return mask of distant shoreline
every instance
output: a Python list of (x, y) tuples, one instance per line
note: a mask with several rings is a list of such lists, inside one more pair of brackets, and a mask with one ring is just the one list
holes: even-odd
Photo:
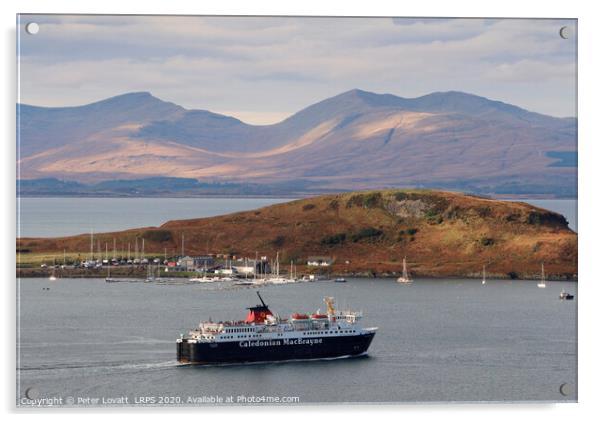
[[(266, 199), (277, 198), (290, 199), (294, 200), (314, 197), (323, 195), (326, 193), (300, 193), (300, 194), (248, 195), (224, 194), (183, 195), (169, 194), (162, 195), (158, 194), (148, 195), (115, 195), (111, 194), (103, 195), (96, 194), (92, 195), (77, 195), (53, 194), (43, 195), (39, 194), (31, 195), (26, 194), (17, 196), (17, 199), (22, 198), (42, 199), (51, 198), (69, 199), (74, 198), (99, 199), (109, 198), (116, 199), (122, 198), (125, 199), (215, 199), (213, 198), (226, 199), (230, 198), (235, 199)], [(518, 194), (514, 195), (508, 194), (493, 194), (489, 195), (483, 194), (478, 196), (501, 200), (524, 200), (528, 199), (547, 200), (578, 200), (578, 196), (553, 196), (546, 194)]]
[[(103, 279), (107, 277), (107, 273), (106, 269), (99, 270), (79, 269), (62, 269), (57, 273), (57, 278), (82, 279)], [(374, 279), (378, 278), (389, 279), (395, 279), (401, 275), (401, 273), (382, 272), (339, 272), (333, 271), (327, 275), (333, 280), (340, 277), (351, 278), (361, 278)], [(413, 279), (438, 280), (461, 279), (479, 280), (482, 276), (481, 274), (473, 273), (472, 274), (436, 275), (428, 275), (416, 274)], [(32, 268), (17, 268), (16, 275), (17, 278), (48, 278), (52, 273), (52, 269)], [(147, 277), (147, 272), (146, 268), (139, 268), (132, 272), (120, 271), (119, 268), (111, 270), (111, 277), (117, 277), (130, 278), (134, 280), (143, 280)], [(538, 275), (523, 277), (519, 275), (513, 278), (505, 274), (491, 274), (489, 280), (538, 281)], [(547, 281), (559, 281), (578, 282), (578, 277), (569, 277), (563, 276), (561, 277), (551, 274), (547, 277)], [(188, 279), (194, 274), (180, 274), (168, 273), (161, 276), (165, 278), (171, 278)], [(199, 276), (195, 272), (194, 276)]]
[(141, 195), (137, 196), (131, 195), (84, 195), (23, 195), (17, 196), (17, 199), (22, 198), (43, 199), (47, 198), (68, 199), (74, 198), (91, 199), (103, 199), (107, 198), (116, 199), (230, 199), (228, 198), (237, 199), (270, 199), (274, 198), (291, 199), (293, 200), (298, 199), (307, 198), (321, 195), (319, 194), (295, 195), (237, 195), (225, 194), (221, 195), (217, 194), (211, 195), (172, 195)]
[[(380, 191), (364, 191), (315, 197), (270, 205), (255, 209), (210, 217), (175, 219), (161, 225), (48, 238), (32, 237), (17, 239), (18, 269), (23, 274), (36, 274), (40, 265), (65, 260), (65, 254), (74, 255), (66, 263), (81, 262), (89, 253), (95, 253), (123, 257), (126, 251), (142, 252), (146, 257), (181, 256), (224, 255), (233, 260), (253, 256), (279, 257), (281, 264), (287, 265), (293, 262), (299, 266), (299, 274), (323, 274), (370, 277), (395, 277), (400, 275), (402, 258), (408, 257), (410, 275), (418, 277), (481, 277), (483, 265), (490, 277), (520, 279), (540, 279), (542, 262), (550, 279), (573, 279), (577, 277), (577, 233), (570, 229), (568, 221), (563, 215), (520, 201), (511, 202), (445, 191), (421, 190), (384, 190)], [(316, 260), (331, 264), (319, 268), (305, 263)], [(185, 237), (186, 251), (184, 255), (182, 241)], [(76, 274), (87, 274), (78, 268)]]

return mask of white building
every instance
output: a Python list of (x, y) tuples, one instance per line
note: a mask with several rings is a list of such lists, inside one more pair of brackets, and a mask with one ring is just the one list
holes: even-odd
[(309, 257), (307, 261), (307, 265), (309, 266), (313, 266), (324, 267), (331, 266), (333, 262), (332, 258), (328, 257), (321, 257), (317, 256), (319, 257)]

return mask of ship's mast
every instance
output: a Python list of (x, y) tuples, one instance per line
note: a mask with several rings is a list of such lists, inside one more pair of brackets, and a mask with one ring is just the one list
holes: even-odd
[(267, 307), (267, 306), (263, 300), (258, 290), (256, 293), (259, 298), (260, 302), (261, 302), (262, 306)]
[(330, 315), (334, 315), (336, 312), (334, 305), (334, 298), (330, 297), (325, 297), (324, 300), (327, 306), (327, 314)]

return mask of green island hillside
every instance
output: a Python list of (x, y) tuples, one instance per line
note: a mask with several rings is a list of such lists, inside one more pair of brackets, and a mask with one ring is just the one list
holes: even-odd
[[(327, 270), (333, 274), (380, 276), (394, 276), (401, 271), (402, 259), (406, 257), (411, 274), (415, 277), (478, 277), (484, 264), (490, 277), (517, 278), (538, 278), (542, 262), (551, 279), (577, 279), (577, 234), (568, 228), (568, 223), (562, 215), (523, 203), (502, 201), (458, 193), (428, 190), (383, 190), (345, 193), (315, 197), (270, 206), (255, 210), (208, 218), (169, 221), (159, 227), (148, 227), (95, 235), (95, 242), (123, 245), (144, 239), (146, 255), (178, 254), (184, 235), (186, 255), (227, 254), (254, 258), (257, 252), (260, 256), (275, 257), (278, 251), (282, 268), (293, 260), (301, 273), (321, 270), (304, 266), (310, 256), (330, 257), (334, 262)], [(63, 251), (71, 255), (77, 254), (86, 259), (90, 249), (90, 235), (81, 235), (57, 238), (17, 238), (18, 262), (26, 262), (29, 255), (42, 254), (63, 257)]]

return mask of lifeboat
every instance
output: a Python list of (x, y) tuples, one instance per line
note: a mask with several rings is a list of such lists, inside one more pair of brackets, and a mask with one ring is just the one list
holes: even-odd
[(328, 317), (327, 315), (323, 314), (314, 314), (310, 317), (313, 319), (327, 319)]
[(293, 313), (291, 316), (291, 319), (294, 320), (305, 320), (309, 319), (308, 315), (304, 314), (297, 313)]

